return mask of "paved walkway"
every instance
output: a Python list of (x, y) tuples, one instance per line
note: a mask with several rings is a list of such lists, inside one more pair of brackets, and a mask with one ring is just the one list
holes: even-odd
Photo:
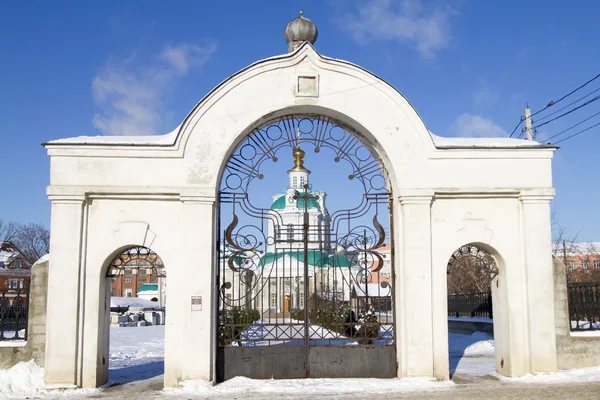
[(101, 392), (70, 396), (69, 399), (95, 399), (110, 400), (114, 399), (141, 400), (166, 399), (234, 399), (262, 400), (283, 399), (326, 399), (330, 400), (355, 399), (371, 399), (375, 400), (392, 399), (456, 399), (466, 400), (489, 399), (497, 400), (536, 399), (563, 399), (576, 398), (577, 400), (600, 399), (600, 381), (569, 383), (548, 383), (540, 384), (499, 381), (491, 376), (454, 378), (455, 386), (444, 388), (425, 389), (418, 392), (400, 392), (374, 395), (367, 392), (359, 392), (349, 395), (322, 395), (315, 393), (280, 394), (272, 393), (253, 393), (249, 391), (235, 393), (208, 395), (181, 393), (165, 393), (161, 391), (162, 385), (162, 375), (150, 379), (107, 388)]

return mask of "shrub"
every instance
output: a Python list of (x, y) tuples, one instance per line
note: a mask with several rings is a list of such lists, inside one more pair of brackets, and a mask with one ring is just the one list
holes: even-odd
[(305, 312), (304, 309), (296, 309), (292, 310), (290, 315), (292, 319), (300, 321), (304, 321)]
[(368, 312), (359, 316), (359, 322), (361, 324), (355, 336), (360, 338), (360, 344), (373, 344), (374, 339), (376, 339), (379, 335), (381, 324), (378, 322), (377, 317), (373, 311), (369, 310)]
[(224, 311), (220, 315), (220, 324), (218, 330), (219, 341), (221, 345), (229, 344), (234, 341), (240, 341), (240, 336), (251, 324), (260, 319), (260, 312), (255, 309), (250, 309), (239, 307), (234, 307)]
[(310, 313), (310, 320), (315, 323), (333, 332), (350, 337), (354, 336), (355, 331), (354, 324), (356, 321), (353, 315), (353, 310), (346, 304), (334, 305), (334, 303), (327, 301), (320, 301)]

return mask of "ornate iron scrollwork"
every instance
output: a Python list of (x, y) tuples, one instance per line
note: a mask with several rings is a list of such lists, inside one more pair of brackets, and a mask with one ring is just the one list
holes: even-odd
[(495, 260), (487, 251), (473, 244), (469, 244), (460, 247), (453, 253), (448, 262), (447, 267), (447, 272), (450, 273), (453, 266), (454, 265), (467, 257), (476, 262), (476, 268), (489, 275), (492, 281), (498, 274), (499, 270)]
[(152, 270), (152, 274), (162, 278), (167, 275), (161, 258), (153, 251), (146, 247), (140, 246), (136, 246), (127, 249), (115, 257), (110, 264), (107, 271), (107, 277), (115, 277), (123, 273), (126, 268), (143, 268)]
[[(383, 217), (389, 218), (391, 199), (387, 175), (379, 155), (364, 142), (360, 135), (337, 121), (318, 115), (288, 115), (269, 122), (251, 132), (234, 152), (226, 165), (220, 191), (222, 235), (218, 245), (219, 259), (220, 316), (219, 337), (220, 346), (256, 346), (276, 344), (299, 345), (307, 334), (319, 343), (343, 345), (368, 344), (393, 345), (393, 295), (389, 236), (381, 222)], [(331, 214), (324, 211), (319, 220), (309, 221), (310, 207), (320, 209), (323, 198), (308, 184), (292, 188), (293, 175), (287, 192), (276, 199), (271, 207), (258, 207), (250, 202), (249, 187), (253, 181), (266, 179), (265, 163), (280, 163), (282, 149), (296, 157), (294, 171), (308, 171), (303, 167), (304, 150), (320, 153), (327, 148), (335, 163), (346, 162), (350, 169), (348, 180), (360, 183), (361, 190), (353, 192), (358, 205), (354, 208), (338, 210)], [(295, 204), (298, 218), (291, 223), (289, 210), (283, 210), (291, 203)], [(323, 328), (314, 332), (306, 332), (309, 321)], [(384, 267), (391, 271), (384, 277)]]

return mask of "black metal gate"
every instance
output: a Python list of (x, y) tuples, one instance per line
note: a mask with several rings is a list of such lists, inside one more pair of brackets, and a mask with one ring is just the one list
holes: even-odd
[[(328, 118), (308, 115), (292, 115), (277, 119), (253, 131), (234, 153), (227, 164), (220, 193), (222, 234), (218, 246), (219, 259), (218, 274), (219, 305), (217, 377), (221, 381), (237, 376), (256, 378), (351, 377), (396, 377), (395, 350), (392, 251), (389, 232), (391, 207), (387, 176), (380, 159), (355, 132)], [(344, 190), (330, 196), (348, 196), (346, 203), (355, 205), (330, 214), (326, 205), (327, 193), (314, 191), (309, 181), (310, 171), (304, 167), (305, 151), (301, 148), (330, 152), (335, 163), (346, 161), (352, 173), (347, 177), (361, 190), (351, 190), (352, 196)], [(262, 180), (268, 169), (263, 161), (278, 163), (281, 156), (288, 160), (288, 189), (274, 196), (270, 208), (257, 207), (250, 201), (249, 184)], [(260, 193), (251, 192), (253, 200), (265, 195)]]

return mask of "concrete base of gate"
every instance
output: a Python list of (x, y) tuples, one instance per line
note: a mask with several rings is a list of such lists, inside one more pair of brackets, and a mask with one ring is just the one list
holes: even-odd
[[(396, 377), (396, 354), (393, 346), (364, 346), (311, 346), (308, 350), (303, 346), (256, 346), (248, 347), (236, 346), (218, 349), (217, 380), (221, 382), (239, 376), (261, 379), (326, 378), (392, 378)], [(304, 366), (308, 359), (308, 369)]]

